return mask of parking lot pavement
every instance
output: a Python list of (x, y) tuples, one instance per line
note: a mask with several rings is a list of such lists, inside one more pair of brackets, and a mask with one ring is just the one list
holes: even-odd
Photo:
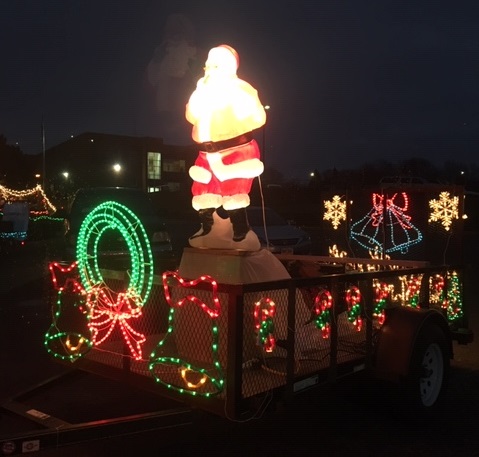
[[(167, 432), (155, 430), (117, 437), (97, 436), (98, 440), (40, 451), (35, 455), (57, 457), (68, 456), (169, 455), (193, 456), (199, 453), (220, 456), (289, 456), (314, 453), (326, 453), (332, 456), (403, 456), (466, 457), (479, 455), (479, 342), (477, 338), (472, 344), (465, 346), (454, 345), (455, 359), (452, 366), (449, 388), (438, 413), (419, 424), (411, 414), (394, 402), (394, 391), (366, 381), (358, 382), (347, 379), (336, 385), (305, 393), (295, 398), (294, 403), (282, 409), (268, 410), (257, 418), (244, 423), (235, 422), (198, 412), (193, 425), (186, 428)], [(51, 360), (43, 349), (43, 336), (51, 321), (51, 310), (45, 299), (45, 283), (48, 279), (45, 260), (45, 246), (40, 245), (25, 251), (0, 266), (2, 281), (0, 296), (0, 401), (11, 397), (63, 372), (65, 368)], [(111, 415), (113, 411), (105, 398), (104, 380), (88, 379), (91, 386), (89, 404), (95, 406), (97, 414)], [(471, 288), (469, 299), (470, 328), (479, 335), (479, 304), (474, 302), (475, 291)], [(75, 399), (71, 389), (67, 397), (54, 392), (49, 398), (59, 408), (73, 408)], [(122, 398), (133, 406), (148, 400), (140, 393), (125, 387), (129, 394)], [(0, 430), (7, 430), (7, 418), (0, 416)], [(476, 269), (469, 271), (470, 278), (475, 279)]]
[[(421, 423), (405, 411), (391, 409), (391, 391), (365, 382), (358, 383), (347, 380), (334, 386), (298, 396), (293, 404), (283, 409), (267, 411), (256, 419), (241, 423), (198, 412), (193, 424), (180, 429), (147, 431), (142, 433), (115, 437), (101, 437), (97, 440), (61, 448), (42, 450), (38, 455), (51, 457), (70, 456), (97, 456), (142, 455), (195, 456), (199, 453), (217, 456), (291, 456), (316, 453), (338, 456), (398, 457), (411, 456), (450, 457), (459, 455), (469, 457), (477, 456), (479, 448), (477, 433), (479, 405), (479, 379), (478, 372), (455, 367), (452, 372), (451, 387), (440, 412), (428, 421)], [(72, 399), (62, 400), (56, 398), (51, 401), (63, 401), (72, 407)], [(105, 401), (98, 397), (98, 405), (106, 405)]]

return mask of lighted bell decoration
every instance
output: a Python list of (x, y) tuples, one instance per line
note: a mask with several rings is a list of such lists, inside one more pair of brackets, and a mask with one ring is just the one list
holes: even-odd
[(406, 254), (411, 246), (418, 244), (422, 241), (422, 233), (411, 222), (412, 217), (406, 213), (409, 209), (409, 196), (404, 192), (396, 193), (389, 197), (387, 195), (372, 193), (373, 208), (363, 218), (353, 223), (350, 230), (350, 237), (365, 249), (376, 251), (382, 255), (397, 252), (402, 254)]
[[(156, 381), (168, 388), (184, 394), (207, 397), (219, 394), (224, 389), (224, 378), (219, 353), (220, 346), (219, 321), (222, 327), (226, 326), (225, 318), (222, 314), (217, 289), (217, 283), (211, 276), (203, 276), (195, 280), (190, 281), (184, 280), (176, 271), (163, 273), (163, 283), (166, 299), (170, 307), (168, 322), (168, 329), (164, 337), (158, 344), (150, 356), (149, 369)], [(205, 286), (205, 290), (201, 289), (190, 289), (199, 284)]]
[[(210, 50), (205, 65), (205, 74), (199, 81), (186, 106), (186, 119), (193, 125), (192, 137), (199, 147), (199, 153), (194, 165), (190, 168), (189, 173), (193, 181), (192, 190), (192, 207), (200, 213), (201, 229), (189, 239), (189, 244), (194, 247), (231, 249), (260, 250), (260, 243), (256, 235), (250, 230), (245, 209), (250, 203), (249, 195), (253, 179), (263, 172), (264, 167), (260, 157), (260, 149), (250, 133), (266, 124), (266, 113), (256, 90), (247, 82), (238, 78), (236, 73), (239, 65), (239, 54), (229, 45), (221, 45)], [(226, 211), (228, 216), (221, 218), (216, 217), (216, 210), (221, 207)], [(233, 227), (229, 230), (224, 226), (229, 224)]]
[(77, 266), (76, 262), (66, 268), (55, 262), (49, 266), (52, 278), (53, 287), (57, 292), (57, 301), (52, 323), (46, 333), (44, 339), (44, 344), (48, 353), (57, 358), (73, 362), (87, 353), (92, 347), (91, 332), (88, 326), (88, 307), (85, 300), (84, 290), (79, 281)]

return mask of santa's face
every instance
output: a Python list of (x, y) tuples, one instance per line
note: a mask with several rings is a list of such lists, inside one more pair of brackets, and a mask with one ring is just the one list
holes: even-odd
[(218, 47), (210, 50), (204, 69), (205, 73), (205, 81), (216, 79), (221, 79), (234, 77), (236, 75), (237, 65), (237, 60), (229, 49), (222, 47)]

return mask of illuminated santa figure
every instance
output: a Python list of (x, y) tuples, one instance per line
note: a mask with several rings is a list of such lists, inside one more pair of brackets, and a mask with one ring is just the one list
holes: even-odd
[[(249, 194), (253, 179), (261, 174), (264, 168), (257, 143), (252, 136), (252, 132), (266, 124), (266, 114), (257, 92), (251, 85), (237, 76), (236, 72), (239, 65), (239, 54), (229, 45), (221, 45), (210, 50), (204, 68), (205, 74), (199, 81), (186, 106), (186, 119), (193, 125), (192, 137), (199, 147), (199, 153), (194, 165), (190, 168), (189, 173), (193, 181), (192, 190), (192, 207), (199, 212), (201, 229), (188, 240), (192, 247), (256, 250), (260, 248), (259, 240), (250, 229), (245, 208), (250, 204)], [(221, 207), (226, 211), (228, 218), (220, 217), (216, 211)]]

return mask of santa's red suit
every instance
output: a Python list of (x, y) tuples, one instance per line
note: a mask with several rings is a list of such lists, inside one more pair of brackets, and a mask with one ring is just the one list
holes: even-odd
[(198, 81), (196, 89), (191, 96), (186, 107), (186, 118), (193, 126), (192, 139), (199, 144), (199, 153), (194, 165), (190, 168), (189, 173), (193, 180), (192, 191), (192, 206), (199, 212), (203, 228), (190, 239), (190, 245), (202, 247), (214, 247), (205, 245), (205, 238), (211, 231), (214, 223), (213, 214), (221, 205), (228, 212), (233, 226), (233, 242), (238, 243), (242, 242), (248, 233), (249, 229), (244, 208), (250, 204), (249, 194), (253, 179), (261, 174), (264, 168), (257, 143), (251, 136), (252, 131), (263, 126), (266, 120), (266, 114), (257, 92), (249, 83), (238, 78), (236, 74), (240, 59), (234, 49), (226, 45), (221, 45), (210, 50), (205, 66), (205, 76)]

